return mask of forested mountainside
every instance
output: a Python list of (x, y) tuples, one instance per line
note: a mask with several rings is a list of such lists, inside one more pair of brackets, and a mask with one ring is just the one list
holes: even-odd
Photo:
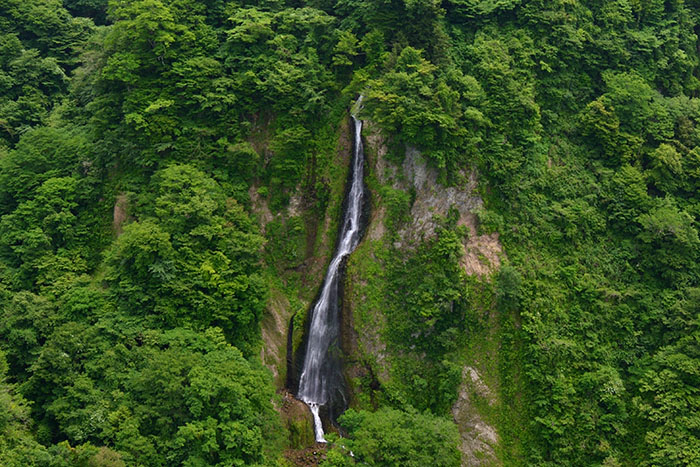
[[(0, 466), (271, 466), (300, 465), (455, 466), (460, 465), (673, 466), (700, 465), (700, 197), (699, 0), (315, 0), (0, 0)], [(340, 337), (348, 410), (327, 427), (327, 444), (315, 444), (309, 410), (293, 397), (312, 307), (336, 244), (353, 146), (350, 112), (360, 94), (365, 100), (353, 110), (364, 123), (365, 181), (371, 202), (366, 233), (345, 266)]]

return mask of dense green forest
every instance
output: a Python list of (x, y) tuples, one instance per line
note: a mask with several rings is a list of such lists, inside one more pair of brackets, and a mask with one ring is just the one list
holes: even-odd
[(500, 436), (494, 454), (484, 465), (700, 466), (700, 41), (700, 0), (259, 0), (0, 0), (0, 466), (285, 466), (295, 462), (289, 452), (307, 447), (281, 412), (284, 367), (260, 357), (270, 347), (261, 330), (273, 304), (283, 301), (298, 331), (323, 277), (310, 264), (324, 261), (335, 234), (345, 179), (337, 154), (351, 106), (360, 93), (366, 97), (360, 115), (387, 143), (386, 164), (401, 165), (409, 148), (416, 148), (436, 175), (435, 196), (466, 184), (469, 172), (477, 173), (483, 206), (476, 211), (479, 235), (498, 233), (503, 249), (499, 267), (482, 276), (466, 274), (461, 261), (468, 232), (453, 209), (436, 219), (436, 231), (408, 248), (398, 233), (408, 228), (417, 194), (368, 175), (373, 209), (384, 213), (382, 238), (366, 240), (349, 263), (350, 277), (368, 282), (354, 318), (386, 320), (382, 341), (392, 369), (386, 378), (373, 377), (376, 362), (363, 362), (370, 372), (352, 380), (354, 401), (338, 422), (343, 438), (331, 433), (322, 466), (460, 466), (459, 427), (452, 415), (459, 397), (465, 351), (491, 335), (498, 405), (478, 404)]

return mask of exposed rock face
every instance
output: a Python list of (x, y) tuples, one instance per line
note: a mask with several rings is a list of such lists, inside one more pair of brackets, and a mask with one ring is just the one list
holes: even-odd
[(465, 272), (470, 275), (474, 275), (485, 276), (499, 269), (503, 254), (502, 247), (499, 240), (499, 234), (495, 233), (482, 235), (477, 235), (477, 223), (476, 216), (472, 213), (468, 213), (459, 219), (458, 224), (466, 226), (469, 231), (469, 235), (465, 245), (465, 255), (461, 258), (460, 263)]
[(437, 183), (438, 173), (435, 169), (428, 167), (420, 152), (414, 148), (408, 148), (402, 167), (405, 182), (399, 184), (398, 188), (406, 188), (399, 185), (409, 185), (407, 188), (415, 191), (415, 199), (410, 212), (411, 221), (398, 232), (405, 246), (415, 245), (423, 239), (433, 237), (438, 226), (434, 216), (445, 216), (451, 207), (457, 208), (460, 218), (460, 222), (465, 223), (467, 218), (476, 210), (483, 206), (483, 202), (476, 192), (477, 179), (474, 171), (465, 178), (466, 182), (458, 186), (452, 186), (446, 187)]
[(289, 446), (293, 449), (297, 450), (306, 448), (315, 445), (315, 440), (312, 416), (307, 406), (302, 402), (296, 399), (292, 394), (287, 391), (282, 391), (282, 400), (281, 415), (289, 436)]
[(258, 222), (261, 227), (263, 233), (267, 224), (273, 220), (273, 216), (269, 208), (265, 199), (258, 194), (258, 187), (256, 185), (252, 185), (248, 191), (251, 202), (252, 211), (256, 215)]
[(113, 211), (113, 229), (117, 236), (121, 235), (122, 231), (123, 225), (128, 219), (128, 198), (123, 192), (117, 195)]
[(460, 431), (461, 439), (460, 450), (462, 454), (462, 466), (500, 465), (498, 464), (494, 449), (499, 440), (496, 430), (484, 421), (475, 407), (474, 398), (484, 399), (488, 405), (492, 406), (496, 403), (496, 399), (492, 391), (484, 382), (476, 369), (469, 366), (463, 367), (462, 378), (463, 382), (460, 387), (458, 398), (452, 408), (453, 417)]
[[(434, 236), (437, 227), (436, 216), (446, 216), (452, 207), (459, 212), (458, 224), (467, 227), (468, 235), (464, 242), (464, 254), (459, 262), (466, 274), (487, 277), (500, 267), (503, 252), (497, 233), (478, 235), (478, 221), (475, 213), (483, 207), (483, 201), (477, 191), (478, 179), (476, 171), (460, 173), (463, 183), (447, 187), (438, 183), (438, 171), (429, 166), (416, 148), (408, 148), (402, 164), (398, 166), (387, 160), (387, 144), (380, 131), (370, 124), (366, 124), (367, 145), (370, 149), (368, 159), (374, 175), (380, 183), (415, 194), (410, 213), (410, 221), (398, 231), (399, 240), (394, 246), (401, 249), (413, 249), (424, 240)], [(500, 439), (495, 429), (486, 422), (479, 412), (476, 402), (491, 406), (498, 403), (496, 392), (485, 383), (478, 370), (472, 366), (464, 366), (458, 398), (452, 409), (452, 414), (461, 434), (462, 466), (499, 465), (495, 451)], [(382, 331), (387, 325), (384, 315), (378, 310), (371, 326), (366, 326), (357, 338), (360, 351), (372, 355), (377, 365), (379, 381), (387, 381), (389, 372), (386, 346), (382, 338)], [(366, 239), (373, 241), (380, 240), (385, 232), (384, 224), (386, 209), (379, 203), (375, 203)]]
[[(375, 175), (382, 184), (391, 184), (394, 189), (411, 190), (416, 194), (410, 213), (410, 222), (398, 232), (400, 237), (399, 248), (410, 248), (416, 245), (422, 240), (433, 236), (438, 225), (435, 221), (435, 216), (445, 216), (451, 207), (456, 208), (459, 214), (458, 225), (465, 225), (470, 233), (465, 244), (465, 254), (460, 262), (467, 274), (480, 276), (487, 275), (499, 268), (503, 252), (497, 233), (482, 235), (477, 235), (477, 219), (474, 213), (483, 207), (483, 202), (477, 191), (478, 180), (476, 171), (460, 174), (465, 183), (447, 187), (438, 183), (438, 171), (429, 167), (417, 149), (408, 147), (403, 162), (400, 168), (386, 160), (387, 149), (385, 140), (377, 129), (368, 124), (367, 138), (368, 144), (373, 150), (373, 157), (371, 161)], [(373, 216), (368, 231), (368, 239), (379, 240), (385, 232), (384, 224), (385, 210), (384, 206), (379, 206)]]
[(278, 388), (284, 386), (286, 375), (285, 369), (286, 365), (286, 355), (285, 350), (287, 343), (287, 333), (291, 307), (288, 299), (279, 290), (271, 290), (270, 298), (268, 302), (267, 313), (264, 315), (261, 326), (262, 338), (265, 344), (261, 349), (261, 361), (269, 368), (272, 373), (275, 384)]

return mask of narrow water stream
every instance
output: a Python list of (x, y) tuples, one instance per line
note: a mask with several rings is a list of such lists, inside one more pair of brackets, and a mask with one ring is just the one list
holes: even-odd
[[(339, 285), (342, 283), (343, 261), (357, 247), (362, 233), (361, 218), (365, 193), (364, 184), (364, 151), (361, 137), (362, 121), (353, 115), (354, 131), (354, 151), (351, 170), (351, 186), (348, 192), (336, 251), (328, 268), (320, 295), (312, 310), (305, 356), (297, 397), (308, 405), (313, 414), (316, 442), (326, 442), (319, 412), (320, 407), (329, 403), (331, 388), (330, 375), (334, 373), (332, 353), (340, 335)], [(361, 95), (354, 108), (360, 108), (362, 96)]]

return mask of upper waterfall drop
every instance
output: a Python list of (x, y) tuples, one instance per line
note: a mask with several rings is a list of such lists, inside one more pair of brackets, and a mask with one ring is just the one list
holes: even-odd
[(352, 117), (354, 125), (354, 148), (351, 169), (351, 185), (347, 194), (337, 248), (328, 268), (319, 297), (312, 309), (310, 325), (307, 340), (306, 350), (297, 397), (308, 405), (314, 417), (316, 442), (325, 442), (324, 433), (319, 413), (319, 407), (328, 404), (332, 389), (328, 383), (334, 372), (333, 364), (332, 347), (337, 343), (340, 332), (339, 286), (342, 282), (343, 262), (359, 243), (362, 233), (362, 211), (365, 198), (364, 175), (364, 151), (361, 137), (362, 121), (356, 116), (361, 108), (362, 95), (353, 106)]

